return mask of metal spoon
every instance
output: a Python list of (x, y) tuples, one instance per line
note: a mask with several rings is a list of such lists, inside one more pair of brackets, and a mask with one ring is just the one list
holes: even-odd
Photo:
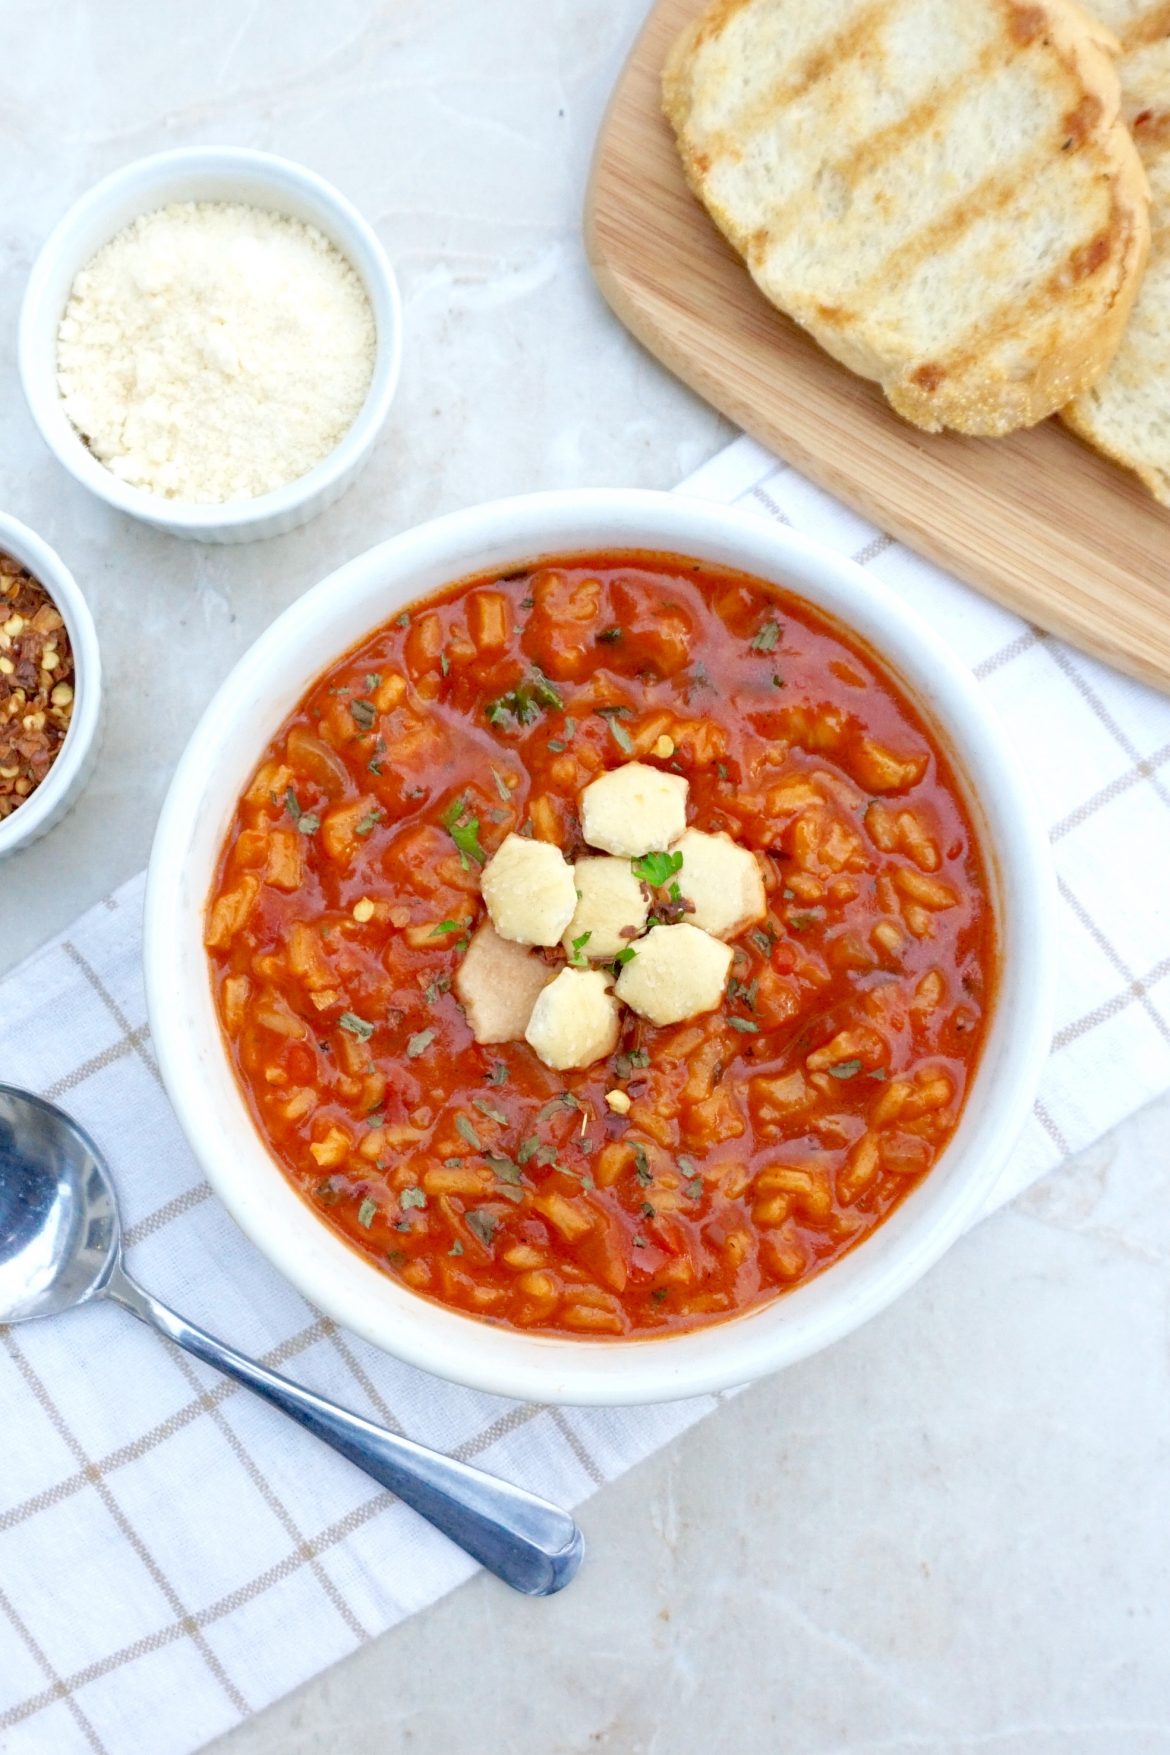
[(560, 1590), (574, 1578), (583, 1554), (583, 1537), (571, 1514), (509, 1483), (431, 1451), (332, 1404), (230, 1348), (166, 1308), (130, 1279), (122, 1266), (119, 1216), (107, 1166), (91, 1138), (60, 1109), (30, 1094), (0, 1084), (0, 1325), (58, 1314), (106, 1295), (164, 1336), (251, 1389), (319, 1437), (400, 1498), (502, 1580), (526, 1595), (545, 1596)]

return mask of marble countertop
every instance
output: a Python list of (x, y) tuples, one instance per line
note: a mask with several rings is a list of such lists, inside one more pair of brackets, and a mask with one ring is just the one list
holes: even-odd
[[(425, 517), (499, 494), (560, 485), (671, 485), (729, 438), (729, 427), (635, 347), (595, 293), (584, 261), (579, 220), (592, 142), (619, 64), (646, 10), (645, 0), (210, 0), (193, 9), (116, 0), (6, 0), (0, 11), (0, 65), (6, 72), (0, 159), (0, 504), (47, 536), (74, 570), (98, 618), (112, 708), (100, 770), (68, 827), (0, 868), (1, 972), (142, 865), (173, 761), (218, 681), (275, 613), (338, 563)], [(231, 1734), (224, 1755), (371, 1755), (389, 1748), (429, 1755), (701, 1755), (720, 1749), (788, 1755), (1162, 1755), (1170, 1750), (1170, 1162), (1165, 1101), (971, 1234), (913, 1294), (849, 1341), (745, 1395), (586, 1507), (590, 1563), (563, 1598), (529, 1604), (482, 1577)], [(264, 147), (308, 163), (353, 197), (379, 232), (400, 274), (407, 322), (404, 378), (384, 439), (354, 490), (304, 531), (255, 547), (208, 548), (176, 542), (107, 511), (62, 473), (38, 440), (16, 386), (15, 320), (28, 266), (51, 222), (96, 178), (145, 152), (209, 141)]]

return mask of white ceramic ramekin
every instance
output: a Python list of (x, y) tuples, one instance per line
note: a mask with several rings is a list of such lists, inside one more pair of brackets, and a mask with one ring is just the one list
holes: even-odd
[[(162, 1073), (179, 1119), (213, 1186), (246, 1234), (311, 1301), (342, 1324), (416, 1366), (485, 1391), (548, 1402), (618, 1404), (680, 1398), (748, 1381), (814, 1353), (880, 1310), (929, 1268), (986, 1203), (1030, 1109), (1051, 1036), (1055, 909), (1049, 850), (1022, 785), (1014, 754), (990, 718), (973, 678), (925, 623), (858, 566), (768, 521), (677, 495), (630, 491), (581, 491), (535, 495), (457, 513), (397, 537), (341, 568), (288, 609), (243, 657), (213, 700), (180, 762), (156, 832), (146, 900), (145, 956), (150, 1022)], [(810, 1283), (742, 1316), (681, 1336), (632, 1341), (581, 1341), (511, 1332), (428, 1302), (384, 1275), (329, 1230), (292, 1188), (263, 1145), (237, 1087), (217, 1024), (201, 933), (216, 858), (239, 796), (269, 738), (327, 663), (421, 594), (487, 568), (506, 570), (547, 556), (632, 548), (672, 552), (745, 570), (795, 592), (843, 621), (897, 673), (953, 757), (987, 850), (1002, 948), (1002, 969), (988, 1040), (956, 1134), (932, 1173), (861, 1246)]]
[(97, 759), (101, 718), (102, 692), (100, 649), (91, 613), (71, 572), (54, 550), (23, 523), (0, 512), (0, 551), (20, 562), (42, 584), (62, 615), (70, 640), (75, 666), (73, 715), (63, 745), (43, 781), (12, 814), (0, 821), (0, 860), (41, 838), (68, 812), (87, 783)]
[[(306, 522), (339, 498), (363, 466), (386, 420), (400, 370), (402, 322), (397, 282), (377, 236), (351, 203), (324, 180), (299, 165), (266, 153), (226, 147), (179, 149), (131, 163), (101, 181), (70, 208), (46, 240), (31, 271), (20, 314), (18, 355), (21, 381), (33, 417), (48, 447), (76, 479), (115, 508), (174, 535), (219, 543), (241, 542), (285, 533)], [(263, 496), (211, 506), (171, 501), (122, 482), (94, 457), (66, 416), (56, 384), (57, 330), (74, 278), (106, 241), (137, 217), (174, 201), (238, 201), (296, 217), (320, 229), (353, 265), (366, 289), (376, 323), (377, 345), (373, 376), (362, 410), (338, 446), (305, 476)]]

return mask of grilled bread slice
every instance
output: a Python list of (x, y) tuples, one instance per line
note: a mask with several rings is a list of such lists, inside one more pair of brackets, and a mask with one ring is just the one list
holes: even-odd
[(714, 0), (672, 48), (664, 74), (663, 99), (691, 186), (743, 257), (765, 296), (809, 330), (833, 356), (880, 386), (899, 413), (922, 427), (996, 436), (1036, 422), (1060, 408), (1102, 373), (1119, 343), (1146, 259), (1149, 229), (1145, 174), (1123, 122), (1110, 34), (1067, 0)]
[(1149, 265), (1118, 351), (1106, 373), (1062, 413), (1068, 425), (1107, 455), (1134, 470), (1159, 501), (1170, 507), (1170, 5), (1130, 0), (1098, 0), (1102, 13), (1121, 38), (1124, 53), (1120, 66), (1124, 109), (1149, 178), (1152, 199), (1153, 239)]

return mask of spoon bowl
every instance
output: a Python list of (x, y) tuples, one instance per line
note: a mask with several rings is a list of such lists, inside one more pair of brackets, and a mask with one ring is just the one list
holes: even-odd
[(126, 1273), (121, 1257), (121, 1229), (109, 1170), (95, 1142), (70, 1116), (41, 1098), (0, 1084), (0, 1325), (62, 1314), (99, 1296), (109, 1297), (171, 1341), (246, 1386), (326, 1442), (419, 1513), (501, 1579), (526, 1595), (545, 1596), (560, 1590), (575, 1576), (583, 1554), (583, 1536), (570, 1514), (534, 1494), (430, 1450), (331, 1403), (239, 1353), (161, 1304)]
[(41, 1099), (0, 1086), (0, 1324), (61, 1313), (98, 1295), (108, 1280), (120, 1251), (120, 1228), (116, 1202), (104, 1163), (93, 1141), (77, 1123)]

